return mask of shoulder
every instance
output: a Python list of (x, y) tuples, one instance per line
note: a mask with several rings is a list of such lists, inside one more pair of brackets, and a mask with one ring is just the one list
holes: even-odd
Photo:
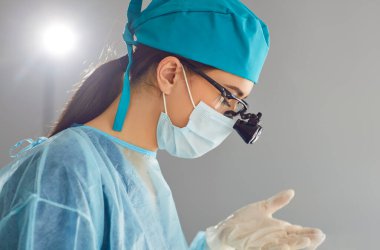
[(61, 203), (69, 202), (71, 194), (76, 195), (88, 193), (94, 187), (99, 187), (101, 184), (100, 168), (102, 167), (103, 161), (100, 160), (99, 153), (93, 145), (90, 139), (84, 134), (72, 128), (68, 128), (60, 133), (55, 137), (48, 141), (40, 156), (41, 157), (38, 168), (39, 175), (36, 180), (39, 185), (37, 191), (40, 197), (55, 201)]
[(96, 166), (99, 162), (98, 160), (99, 153), (86, 134), (72, 128), (68, 128), (52, 137), (48, 140), (45, 146), (41, 151), (41, 159), (43, 162), (43, 168), (40, 169), (41, 172), (46, 174), (54, 172), (66, 172), (70, 175), (79, 175), (83, 178), (88, 179), (88, 175), (92, 173), (96, 173)]
[(91, 189), (101, 187), (101, 180), (99, 166), (102, 162), (97, 160), (98, 158), (97, 152), (85, 134), (79, 132), (72, 128), (68, 128), (53, 136), (25, 152), (21, 157), (8, 164), (0, 176), (0, 197), (4, 197), (13, 193), (14, 199), (13, 205), (25, 199), (31, 194), (36, 195), (44, 199), (64, 205), (76, 207), (77, 203), (84, 198), (78, 196), (85, 196)]

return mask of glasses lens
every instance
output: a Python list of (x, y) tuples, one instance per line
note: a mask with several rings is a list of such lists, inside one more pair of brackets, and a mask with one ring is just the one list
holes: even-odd
[(212, 104), (217, 111), (222, 113), (228, 110), (228, 104), (227, 106), (224, 102), (224, 99), (221, 95), (219, 96), (214, 100)]
[(241, 102), (235, 99), (225, 99), (229, 101), (228, 102), (230, 106), (229, 105), (229, 110), (231, 110), (238, 113), (244, 110), (245, 109), (245, 105)]
[(225, 113), (227, 111), (233, 111), (237, 113), (245, 109), (245, 105), (235, 99), (229, 99), (225, 98), (221, 95), (214, 100), (213, 104), (215, 109), (221, 113)]
[(245, 108), (244, 104), (238, 101), (236, 101), (237, 103), (236, 102), (235, 112), (240, 112), (244, 110)]

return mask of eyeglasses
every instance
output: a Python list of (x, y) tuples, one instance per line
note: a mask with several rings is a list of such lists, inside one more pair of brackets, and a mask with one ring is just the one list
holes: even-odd
[(193, 64), (181, 58), (181, 62), (183, 62), (187, 65), (195, 72), (201, 76), (213, 85), (221, 94), (221, 96), (217, 99), (218, 105), (222, 104), (227, 106), (228, 107), (228, 111), (224, 112), (224, 115), (230, 118), (232, 118), (238, 115), (239, 114), (244, 114), (248, 108), (249, 107), (248, 103), (241, 99), (237, 97), (224, 87), (213, 79), (200, 70), (196, 68)]
[[(234, 117), (240, 114), (241, 119), (237, 119), (233, 127), (242, 138), (247, 144), (251, 144), (255, 142), (261, 134), (263, 126), (259, 125), (262, 114), (259, 112), (257, 115), (253, 113), (246, 113), (248, 108), (248, 104), (243, 100), (237, 97), (214, 80), (198, 69), (191, 63), (185, 60), (186, 59), (181, 59), (181, 62), (183, 62), (191, 68), (191, 69), (211, 83), (214, 87), (218, 89), (221, 94), (221, 99), (219, 96), (219, 100), (222, 100), (221, 103), (228, 104), (229, 107), (234, 106), (234, 109), (224, 112), (224, 115), (232, 119)], [(235, 104), (232, 103), (235, 102)]]

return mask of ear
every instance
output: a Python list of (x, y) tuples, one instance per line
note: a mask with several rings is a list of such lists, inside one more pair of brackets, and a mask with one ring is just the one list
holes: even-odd
[(168, 56), (166, 57), (160, 61), (156, 69), (156, 78), (158, 86), (159, 89), (167, 95), (171, 94), (176, 84), (180, 82), (182, 73), (182, 65), (178, 58), (177, 58), (173, 56)]

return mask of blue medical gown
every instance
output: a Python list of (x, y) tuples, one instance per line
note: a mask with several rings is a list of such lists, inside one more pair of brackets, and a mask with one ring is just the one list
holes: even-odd
[(15, 159), (0, 170), (0, 249), (109, 249), (117, 250), (124, 249), (179, 249), (208, 249), (205, 239), (204, 231), (199, 231), (189, 246), (183, 234), (171, 191), (162, 174), (156, 157), (156, 153), (128, 143), (95, 128), (74, 122), (70, 127), (49, 138), (40, 137), (19, 153)]

